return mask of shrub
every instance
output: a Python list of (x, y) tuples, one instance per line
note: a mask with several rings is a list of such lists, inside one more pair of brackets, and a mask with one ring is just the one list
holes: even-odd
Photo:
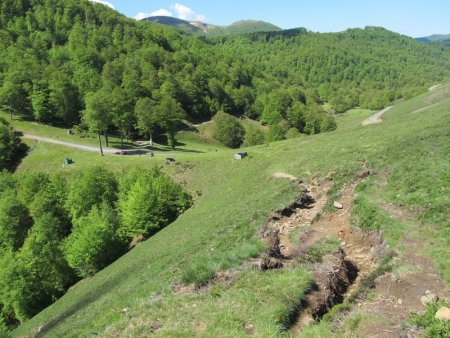
[(264, 134), (262, 130), (258, 128), (253, 126), (249, 126), (246, 131), (244, 140), (243, 145), (245, 147), (263, 144), (265, 140), (265, 138)]
[(69, 267), (64, 257), (60, 248), (61, 241), (60, 230), (62, 226), (58, 220), (49, 214), (44, 214), (37, 219), (22, 247), (16, 257), (17, 260), (13, 277), (11, 297), (15, 313), (20, 320), (24, 320), (30, 318), (52, 303), (58, 298), (63, 295), (67, 288), (77, 280), (73, 270)]
[(2, 170), (4, 171), (0, 171), (0, 194), (4, 191), (12, 189), (16, 188), (15, 187), (15, 181), (11, 173), (10, 173), (6, 170)]
[(15, 134), (13, 130), (9, 125), (4, 119), (0, 119), (0, 170), (10, 167), (13, 162), (16, 161), (18, 156), (21, 151), (23, 146), (20, 141), (20, 140)]
[(266, 135), (266, 141), (268, 142), (272, 142), (279, 141), (285, 139), (286, 134), (289, 129), (289, 126), (285, 120), (282, 120), (282, 121), (276, 124), (271, 125), (269, 129), (269, 131)]
[(80, 276), (85, 277), (94, 274), (120, 256), (123, 252), (121, 243), (117, 235), (117, 221), (115, 213), (105, 201), (102, 205), (93, 207), (87, 215), (80, 218), (75, 222), (73, 231), (66, 239), (64, 243), (64, 254), (69, 265), (76, 270)]
[(33, 223), (26, 206), (19, 201), (14, 190), (7, 190), (0, 195), (0, 247), (17, 250), (21, 247), (27, 235), (27, 233)]
[(44, 190), (49, 181), (49, 178), (47, 174), (39, 172), (23, 172), (16, 175), (17, 196), (25, 205), (29, 205), (40, 191)]
[(136, 170), (129, 173), (125, 178), (121, 180), (120, 196), (118, 204), (121, 222), (118, 232), (120, 237), (124, 239), (132, 239), (133, 237), (140, 236), (147, 238), (151, 235), (175, 220), (177, 216), (191, 206), (191, 197), (184, 191), (182, 187), (167, 176), (155, 171), (148, 171)]
[(334, 130), (338, 127), (337, 126), (335, 119), (330, 115), (324, 115), (320, 125), (320, 132), (325, 132)]
[(223, 112), (219, 112), (213, 117), (214, 125), (213, 134), (214, 138), (223, 144), (228, 147), (235, 148), (239, 147), (242, 143), (244, 138), (245, 132), (244, 128), (238, 120), (234, 117), (230, 115)]
[(299, 133), (298, 129), (294, 128), (290, 128), (286, 134), (286, 136), (285, 134), (286, 139), (292, 139), (296, 138), (300, 136), (300, 131)]

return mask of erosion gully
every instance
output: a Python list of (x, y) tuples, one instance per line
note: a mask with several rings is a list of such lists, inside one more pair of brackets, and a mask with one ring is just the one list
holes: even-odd
[(259, 269), (264, 270), (278, 268), (290, 268), (299, 264), (299, 259), (316, 243), (327, 238), (336, 238), (340, 240), (340, 248), (335, 252), (325, 255), (320, 262), (306, 264), (314, 279), (312, 290), (304, 299), (300, 300), (296, 307), (292, 310), (286, 327), (294, 333), (300, 332), (303, 327), (313, 321), (320, 319), (335, 305), (341, 303), (358, 289), (362, 280), (376, 269), (387, 247), (380, 234), (375, 231), (363, 231), (350, 225), (351, 205), (356, 185), (370, 175), (370, 171), (363, 171), (354, 181), (343, 188), (335, 210), (329, 212), (323, 211), (327, 201), (327, 194), (333, 183), (331, 179), (327, 179), (319, 184), (315, 178), (309, 186), (289, 175), (283, 175), (277, 174), (276, 177), (296, 180), (301, 188), (301, 195), (299, 199), (286, 208), (276, 211), (261, 229), (261, 235), (267, 244), (268, 248), (259, 261)]

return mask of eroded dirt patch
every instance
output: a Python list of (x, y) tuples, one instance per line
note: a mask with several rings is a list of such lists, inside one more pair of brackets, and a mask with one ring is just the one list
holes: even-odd
[(291, 180), (293, 181), (297, 181), (298, 179), (298, 178), (290, 174), (282, 172), (275, 172), (273, 175), (273, 177), (278, 178)]
[(300, 331), (302, 327), (314, 320), (319, 319), (325, 314), (336, 304), (340, 303), (358, 287), (361, 281), (374, 270), (387, 247), (379, 233), (374, 231), (369, 232), (354, 228), (350, 224), (350, 215), (351, 205), (356, 185), (370, 175), (370, 171), (364, 171), (353, 182), (342, 189), (339, 200), (335, 201), (336, 209), (330, 212), (324, 212), (324, 208), (327, 202), (327, 194), (333, 183), (330, 178), (319, 184), (317, 180), (313, 180), (311, 185), (301, 185), (302, 189), (301, 197), (289, 207), (276, 211), (262, 229), (262, 236), (268, 244), (268, 249), (260, 261), (260, 266), (262, 270), (274, 268), (291, 267), (298, 265), (301, 258), (309, 252), (313, 246), (321, 245), (321, 241), (333, 238), (341, 243), (338, 250), (320, 257), (320, 261), (307, 265), (313, 276), (315, 284), (311, 293), (294, 308), (286, 325), (290, 329), (295, 333)]

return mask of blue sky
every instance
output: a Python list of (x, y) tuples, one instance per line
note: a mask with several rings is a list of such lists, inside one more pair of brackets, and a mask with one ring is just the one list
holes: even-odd
[(324, 32), (341, 31), (351, 27), (382, 26), (390, 30), (415, 37), (424, 36), (437, 33), (450, 34), (450, 0), (333, 0), (221, 0), (184, 0), (180, 1), (154, 0), (92, 0), (99, 2), (109, 2), (115, 9), (129, 17), (143, 16), (152, 14), (169, 15), (189, 20), (198, 20), (221, 25), (226, 25), (242, 19), (251, 19), (262, 20), (272, 23), (285, 29), (299, 27), (304, 27), (312, 31)]

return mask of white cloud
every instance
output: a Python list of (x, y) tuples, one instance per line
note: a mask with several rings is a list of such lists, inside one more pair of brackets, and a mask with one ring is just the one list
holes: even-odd
[(115, 9), (114, 5), (111, 3), (107, 1), (101, 0), (89, 0), (92, 2), (99, 3), (109, 7), (113, 9)]
[[(172, 17), (175, 16), (179, 18), (184, 20), (191, 21), (205, 21), (206, 17), (202, 15), (197, 13), (190, 8), (180, 3), (176, 3), (170, 6), (170, 7), (173, 12), (169, 10), (162, 8), (157, 10), (150, 13), (140, 12), (133, 17), (137, 20), (141, 20), (148, 17), (155, 16), (168, 16)], [(102, 0), (95, 0), (98, 1), (104, 1)]]
[(150, 13), (138, 12), (134, 17), (135, 20), (139, 20), (138, 21), (151, 16), (151, 14)]
[(161, 8), (153, 12), (149, 13), (140, 12), (134, 16), (135, 19), (139, 21), (140, 20), (147, 18), (151, 16), (173, 16), (172, 12), (169, 12), (167, 9)]
[(202, 15), (195, 12), (195, 11), (188, 7), (184, 5), (179, 3), (176, 3), (170, 7), (177, 13), (178, 18), (185, 20), (192, 21), (205, 21), (206, 17)]
[(134, 16), (134, 19), (138, 20), (138, 21), (148, 17), (157, 16), (166, 16), (173, 17), (173, 13), (165, 9), (161, 8), (162, 9), (159, 9), (150, 13), (140, 12)]
[(162, 8), (150, 13), (150, 16), (168, 16), (172, 17), (173, 15), (173, 13), (163, 8)]

